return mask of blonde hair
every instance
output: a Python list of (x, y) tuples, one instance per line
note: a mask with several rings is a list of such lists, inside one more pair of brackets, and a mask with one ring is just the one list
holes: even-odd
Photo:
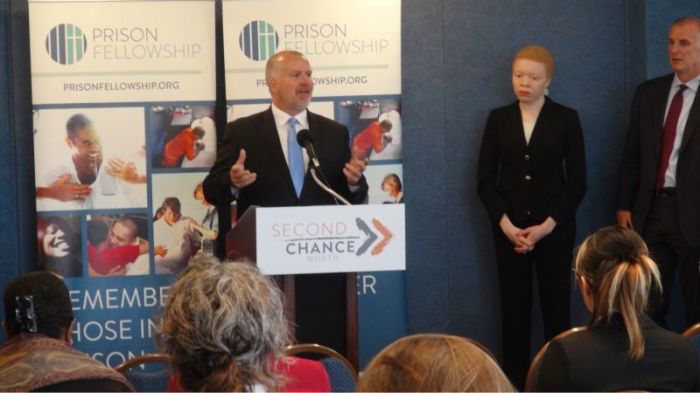
[(358, 383), (358, 392), (381, 391), (385, 392), (412, 391), (514, 391), (513, 387), (493, 358), (476, 343), (462, 337), (440, 334), (416, 334), (399, 339), (385, 348), (375, 356), (365, 369)]
[(656, 263), (649, 257), (647, 248), (641, 237), (634, 231), (623, 227), (612, 226), (601, 229), (586, 238), (579, 248), (575, 260), (575, 272), (587, 282), (591, 289), (593, 298), (593, 309), (589, 327), (609, 321), (614, 314), (621, 314), (628, 336), (629, 348), (625, 355), (632, 359), (640, 359), (644, 354), (645, 343), (640, 320), (645, 311), (652, 288), (661, 289), (660, 275)]
[(514, 57), (513, 64), (520, 59), (525, 59), (534, 61), (545, 65), (547, 76), (548, 78), (552, 78), (554, 69), (554, 60), (549, 50), (541, 46), (535, 45), (531, 45), (523, 48), (518, 51)]
[(285, 380), (272, 369), (271, 363), (282, 357), (282, 350), (289, 342), (289, 333), (283, 311), (283, 299), (280, 291), (271, 279), (261, 274), (255, 265), (245, 262), (219, 262), (217, 258), (204, 256), (190, 261), (190, 265), (172, 287), (157, 338), (160, 349), (171, 356), (173, 367), (180, 373), (182, 385), (190, 391), (252, 391), (256, 384), (264, 385), (268, 390), (278, 390)]

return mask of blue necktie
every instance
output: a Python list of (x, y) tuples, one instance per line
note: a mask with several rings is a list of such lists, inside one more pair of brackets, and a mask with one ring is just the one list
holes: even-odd
[(304, 176), (304, 161), (301, 147), (297, 142), (296, 133), (296, 129), (295, 127), (298, 122), (296, 118), (292, 117), (288, 120), (289, 128), (287, 142), (290, 172), (297, 196), (299, 197), (303, 186)]

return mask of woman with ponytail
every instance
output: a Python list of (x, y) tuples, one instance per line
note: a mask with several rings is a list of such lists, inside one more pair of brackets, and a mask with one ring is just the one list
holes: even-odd
[(698, 391), (700, 387), (700, 367), (695, 350), (691, 343), (682, 337), (658, 326), (646, 314), (648, 299), (652, 291), (662, 291), (657, 265), (649, 256), (647, 248), (641, 237), (632, 230), (621, 227), (606, 227), (589, 236), (579, 247), (575, 260), (575, 271), (579, 288), (586, 307), (591, 313), (588, 329), (552, 340), (547, 347), (535, 385), (536, 391), (616, 391), (629, 390), (652, 391)]

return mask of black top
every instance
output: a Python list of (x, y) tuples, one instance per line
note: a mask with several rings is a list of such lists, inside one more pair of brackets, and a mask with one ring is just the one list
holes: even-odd
[(610, 323), (597, 326), (551, 341), (543, 357), (540, 372), (535, 378), (534, 391), (627, 391), (631, 390), (652, 391), (698, 391), (700, 387), (700, 367), (695, 349), (690, 340), (662, 328), (645, 316), (642, 322), (645, 339), (645, 348), (643, 357), (638, 360), (629, 359), (625, 354), (629, 347), (627, 335), (621, 317), (613, 317)]
[(575, 212), (586, 191), (586, 172), (583, 136), (577, 112), (546, 98), (535, 125), (529, 143), (525, 139), (519, 102), (491, 111), (486, 124), (480, 149), (478, 171), (478, 195), (493, 223), (497, 225), (504, 213), (515, 223), (530, 219), (540, 222), (550, 216), (560, 225), (574, 220)]

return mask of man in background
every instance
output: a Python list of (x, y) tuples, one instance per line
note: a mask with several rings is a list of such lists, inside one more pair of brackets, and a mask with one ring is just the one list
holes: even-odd
[(700, 81), (700, 17), (684, 17), (675, 21), (670, 29), (668, 41), (668, 56), (673, 73), (644, 82), (637, 89), (633, 100), (621, 167), (621, 172), (617, 195), (617, 220), (619, 225), (634, 229), (642, 235), (662, 275), (663, 296), (651, 302), (650, 314), (657, 323), (665, 326), (665, 318), (669, 308), (673, 281), (679, 271), (688, 327), (700, 319), (699, 285), (700, 235), (700, 101), (696, 98)]

